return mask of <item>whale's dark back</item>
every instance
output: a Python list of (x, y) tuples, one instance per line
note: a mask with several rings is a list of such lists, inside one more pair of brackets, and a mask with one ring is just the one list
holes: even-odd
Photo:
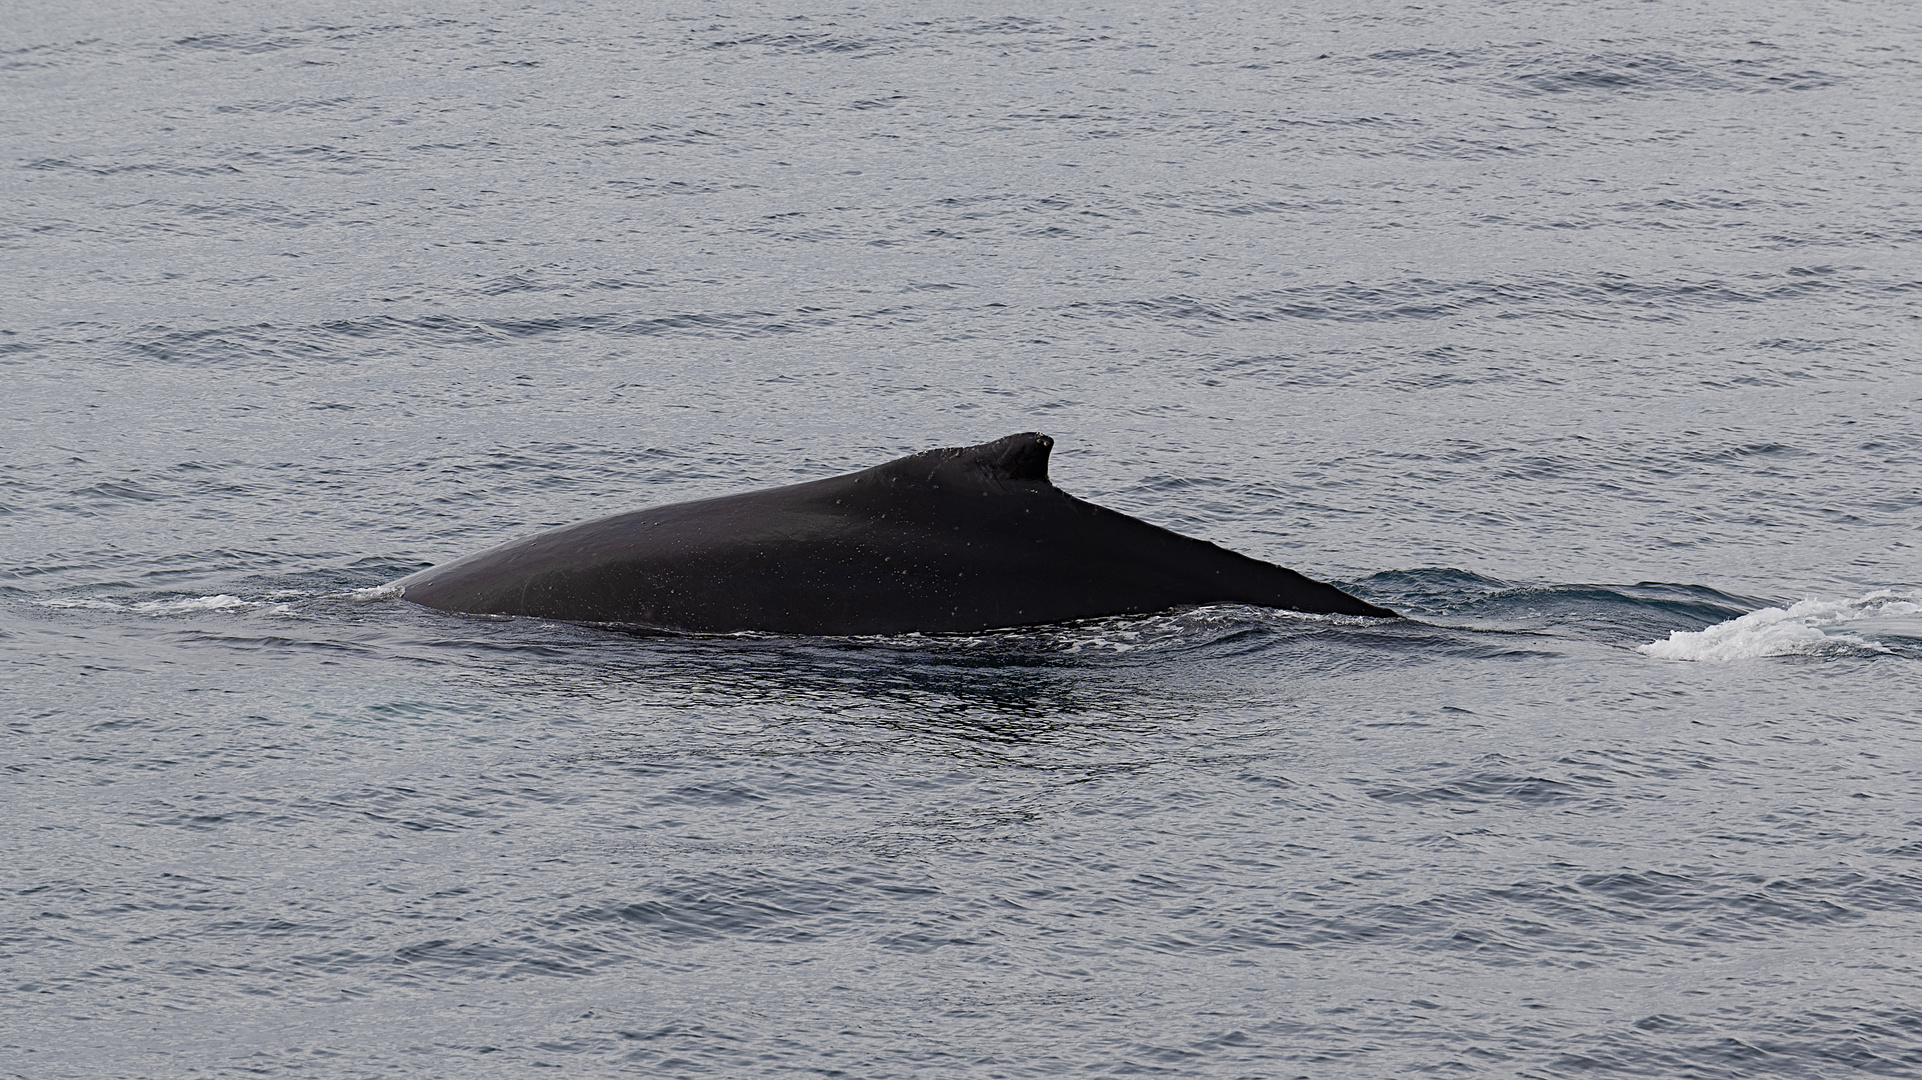
[(856, 473), (777, 489), (651, 508), (567, 526), (412, 575), (400, 581), (405, 599), (449, 611), (519, 615), (697, 632), (757, 631), (841, 635), (971, 631), (1222, 602), (1240, 602), (1309, 612), (1383, 616), (1394, 614), (1296, 573), (1071, 497), (1046, 478), (1051, 438), (1025, 432), (979, 446), (928, 451)]

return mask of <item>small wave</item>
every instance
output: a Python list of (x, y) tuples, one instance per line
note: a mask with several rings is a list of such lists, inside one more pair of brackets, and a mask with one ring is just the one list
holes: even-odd
[(1232, 605), (1210, 605), (1184, 610), (1141, 615), (1115, 616), (960, 636), (953, 640), (1032, 644), (1051, 652), (1072, 655), (1190, 649), (1247, 634), (1290, 628), (1290, 621), (1346, 626), (1365, 626), (1383, 621), (1358, 617), (1281, 611)]
[(1672, 631), (1668, 639), (1638, 646), (1639, 652), (1656, 658), (1701, 661), (1726, 661), (1777, 656), (1894, 652), (1886, 644), (1864, 633), (1883, 631), (1904, 636), (1922, 636), (1922, 625), (1916, 624), (1922, 610), (1918, 595), (1884, 590), (1857, 599), (1840, 601), (1804, 600), (1787, 608), (1767, 607), (1699, 631)]
[[(627, 623), (575, 623), (645, 638), (780, 643), (799, 641), (834, 649), (848, 648), (942, 655), (990, 655), (1002, 658), (1088, 657), (1137, 653), (1188, 652), (1243, 640), (1372, 630), (1385, 625), (1400, 626), (1403, 620), (1290, 611), (1235, 604), (1221, 604), (1151, 613), (1120, 614), (1063, 622), (971, 631), (837, 636), (798, 635), (763, 631), (687, 632)], [(371, 588), (350, 595), (355, 599), (380, 599), (401, 594)]]
[(37, 606), (53, 608), (101, 610), (156, 615), (169, 615), (256, 606), (256, 603), (228, 594), (205, 596), (143, 601), (128, 603), (95, 598), (50, 598), (32, 601)]
[(1649, 634), (1674, 629), (1690, 629), (1733, 618), (1768, 603), (1763, 599), (1733, 595), (1700, 585), (1644, 581), (1633, 585), (1585, 583), (1514, 583), (1454, 568), (1432, 567), (1378, 572), (1358, 582), (1363, 596), (1415, 618), (1432, 617), (1462, 618), (1505, 625), (1554, 625), (1639, 641)]
[(347, 598), (356, 601), (375, 601), (398, 598), (404, 594), (404, 586), (396, 582), (390, 582), (379, 586), (355, 590), (348, 593)]
[(842, 639), (863, 647), (941, 652), (1090, 658), (1107, 655), (1174, 652), (1190, 653), (1240, 642), (1357, 631), (1366, 632), (1378, 626), (1399, 624), (1399, 620), (1281, 610), (1234, 604), (1219, 604), (1154, 613), (1105, 616), (1069, 622), (1023, 626), (977, 632), (864, 636)]

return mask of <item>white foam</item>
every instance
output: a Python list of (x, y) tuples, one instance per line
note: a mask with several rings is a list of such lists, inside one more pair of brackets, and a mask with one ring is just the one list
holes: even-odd
[(84, 609), (122, 611), (132, 610), (126, 605), (102, 600), (83, 598), (48, 598), (30, 601), (35, 606), (64, 609)]
[(133, 605), (133, 610), (149, 614), (171, 614), (213, 610), (220, 610), (248, 606), (249, 602), (239, 597), (227, 594), (219, 594), (211, 596), (139, 602)]
[(1838, 601), (1803, 600), (1787, 608), (1767, 607), (1699, 631), (1673, 631), (1667, 639), (1638, 646), (1642, 654), (1665, 659), (1718, 662), (1776, 656), (1807, 655), (1841, 652), (1889, 652), (1885, 646), (1862, 633), (1883, 630), (1907, 633), (1922, 610), (1917, 594), (1883, 590), (1858, 599)]
[(380, 586), (351, 591), (347, 595), (349, 599), (357, 601), (373, 601), (397, 598), (403, 595), (404, 587), (395, 581)]
[(56, 608), (74, 608), (128, 612), (153, 615), (169, 615), (202, 611), (219, 610), (250, 606), (250, 601), (226, 593), (209, 596), (147, 601), (128, 604), (94, 598), (53, 598), (31, 601), (38, 606)]

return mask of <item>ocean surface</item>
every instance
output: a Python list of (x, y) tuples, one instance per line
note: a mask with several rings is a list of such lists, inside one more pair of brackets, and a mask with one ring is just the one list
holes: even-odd
[[(1922, 1074), (1922, 27), (1906, 1), (1623, 3), (886, 5), (24, 0), (0, 19), (0, 764), (0, 1075), (8, 1077), (1313, 1077), (1854, 1077)], [(446, 615), (391, 598), (390, 580), (544, 527), (650, 505), (812, 479), (1030, 429), (1056, 437), (1052, 478), (1070, 493), (1331, 581), (1410, 617), (1342, 620), (1226, 606), (954, 638), (641, 638), (580, 625)]]

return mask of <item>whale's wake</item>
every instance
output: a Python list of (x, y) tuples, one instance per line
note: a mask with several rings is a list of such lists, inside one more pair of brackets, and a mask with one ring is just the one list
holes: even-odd
[(1664, 659), (1700, 661), (1727, 661), (1779, 656), (1893, 652), (1887, 641), (1895, 638), (1922, 639), (1922, 592), (1882, 590), (1857, 599), (1837, 601), (1806, 599), (1786, 608), (1766, 607), (1699, 631), (1672, 631), (1668, 639), (1638, 646), (1638, 652)]

